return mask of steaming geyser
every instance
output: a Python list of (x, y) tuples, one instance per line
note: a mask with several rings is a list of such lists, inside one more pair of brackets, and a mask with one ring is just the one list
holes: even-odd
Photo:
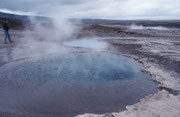
[(114, 54), (99, 52), (94, 53), (67, 53), (56, 55), (50, 55), (42, 58), (30, 59), (17, 62), (13, 62), (6, 65), (0, 68), (0, 113), (11, 116), (11, 115), (19, 117), (20, 116), (26, 115), (34, 117), (39, 116), (47, 117), (62, 116), (71, 116), (84, 113), (103, 113), (115, 111), (120, 111), (124, 109), (126, 105), (129, 105), (135, 103), (145, 96), (156, 92), (156, 85), (153, 81), (149, 80), (150, 76), (140, 71), (141, 64), (140, 64), (132, 59)]

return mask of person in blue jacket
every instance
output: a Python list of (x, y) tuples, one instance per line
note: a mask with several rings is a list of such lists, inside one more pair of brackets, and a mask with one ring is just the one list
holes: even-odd
[(9, 29), (8, 20), (6, 20), (3, 24), (3, 29), (5, 34), (4, 43), (5, 44), (7, 44), (7, 37), (9, 41), (11, 43), (14, 41), (12, 41), (9, 33)]

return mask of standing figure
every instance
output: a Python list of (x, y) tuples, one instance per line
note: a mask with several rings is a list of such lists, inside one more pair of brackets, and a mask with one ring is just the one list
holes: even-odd
[(8, 20), (6, 20), (3, 24), (4, 34), (5, 32), (4, 44), (7, 44), (7, 37), (9, 41), (11, 43), (14, 41), (11, 41), (11, 38), (9, 32)]

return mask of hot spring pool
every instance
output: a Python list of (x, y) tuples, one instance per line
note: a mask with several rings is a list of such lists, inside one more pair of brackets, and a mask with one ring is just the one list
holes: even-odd
[(95, 40), (86, 39), (82, 40), (77, 40), (66, 42), (63, 44), (66, 46), (74, 47), (85, 48), (100, 49), (105, 49), (103, 48), (107, 47), (107, 43), (101, 41)]
[(151, 79), (150, 75), (141, 71), (140, 68), (142, 65), (134, 60), (133, 59), (110, 53), (104, 52), (87, 52), (83, 53), (67, 53), (56, 55), (50, 55), (42, 57), (23, 60), (16, 62), (9, 63), (0, 68), (0, 114), (3, 116), (18, 117), (22, 117), (26, 116), (31, 117), (71, 117), (79, 114), (88, 113), (106, 113), (111, 112), (120, 111), (124, 110), (126, 105), (131, 105), (138, 102), (142, 98), (146, 96), (157, 92), (157, 85)]

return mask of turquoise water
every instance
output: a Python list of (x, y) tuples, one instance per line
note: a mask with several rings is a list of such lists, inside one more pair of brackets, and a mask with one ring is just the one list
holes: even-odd
[(101, 41), (95, 40), (74, 40), (76, 41), (65, 42), (64, 45), (74, 47), (89, 48), (98, 49), (102, 49), (106, 47), (107, 45), (107, 43)]
[(130, 105), (136, 103), (142, 98), (153, 93), (157, 92), (157, 85), (151, 80), (151, 76), (145, 73), (140, 70), (141, 64), (132, 59), (118, 55), (105, 52), (87, 52), (85, 53), (67, 53), (56, 55), (52, 55), (36, 58), (24, 60), (17, 62), (13, 62), (6, 65), (0, 68), (0, 112), (2, 113), (15, 115), (19, 116), (21, 114), (30, 115), (34, 117), (41, 115), (44, 117), (48, 117), (65, 116), (69, 117), (80, 114), (87, 113), (104, 113), (124, 110), (126, 105)]

